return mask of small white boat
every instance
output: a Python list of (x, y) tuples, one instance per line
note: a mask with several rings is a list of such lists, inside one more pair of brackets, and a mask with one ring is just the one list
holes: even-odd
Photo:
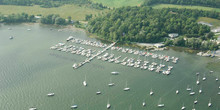
[(211, 107), (212, 106), (211, 101), (211, 97), (208, 104), (208, 107)]
[(11, 36), (10, 35), (9, 39), (13, 39), (15, 37)]
[(176, 90), (176, 94), (179, 94), (179, 90)]
[(217, 76), (216, 81), (218, 81), (219, 80)]
[(200, 95), (202, 92), (202, 88), (200, 88), (199, 91)]
[(78, 107), (78, 105), (74, 104), (74, 98), (73, 101), (73, 106), (72, 104), (71, 109), (77, 109)]
[(218, 92), (218, 95), (220, 95), (220, 92)]
[(188, 84), (186, 89), (187, 91), (191, 91), (191, 89)]
[(29, 110), (36, 110), (38, 109), (34, 107), (30, 107), (32, 108), (29, 108)]
[(192, 110), (196, 110), (194, 106), (194, 104)]
[(32, 29), (27, 29), (29, 31)]
[(110, 79), (110, 83), (107, 85), (110, 87), (115, 85), (112, 81), (111, 77)]
[(142, 106), (145, 107), (146, 106), (146, 102), (144, 101), (143, 100)]
[(199, 103), (198, 102), (197, 98), (195, 98), (194, 103), (195, 104)]
[(130, 89), (131, 88), (127, 87), (127, 81), (125, 87), (123, 90), (125, 91), (129, 91)]
[(202, 79), (204, 82), (206, 80), (205, 73)]
[(150, 95), (152, 96), (154, 93), (151, 88)]
[(78, 108), (78, 105), (73, 105), (72, 104), (71, 109), (75, 109)]
[(101, 91), (99, 89), (96, 93), (96, 95), (102, 94), (101, 93)]
[(185, 107), (183, 103), (183, 107), (182, 105), (181, 110), (185, 110), (186, 107)]
[(157, 106), (160, 107), (160, 108), (165, 106), (165, 105), (161, 103), (161, 97), (160, 99)]
[(197, 86), (198, 85), (200, 84), (199, 80), (199, 76), (196, 82)]
[(113, 75), (118, 75), (120, 73), (116, 71), (114, 71), (110, 73)]
[(86, 74), (85, 76), (85, 81), (84, 79), (83, 84), (86, 88), (87, 84), (86, 79)]
[(54, 93), (48, 93), (47, 96), (54, 96), (56, 94)]
[(110, 109), (111, 107), (110, 102), (109, 104), (109, 100), (108, 98), (107, 109)]

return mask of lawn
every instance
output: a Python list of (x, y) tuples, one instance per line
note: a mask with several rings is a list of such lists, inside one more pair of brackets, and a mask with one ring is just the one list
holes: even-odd
[(213, 28), (218, 27), (220, 26), (220, 20), (211, 18), (204, 17), (200, 17), (197, 21), (200, 22), (201, 21), (209, 23), (213, 25)]
[(119, 8), (117, 7), (130, 6), (139, 6), (145, 1), (143, 0), (91, 0), (92, 2), (97, 3), (102, 3), (104, 5), (113, 8), (111, 7)]
[(180, 8), (195, 9), (204, 10), (211, 11), (215, 11), (220, 12), (220, 8), (213, 8), (209, 7), (197, 6), (193, 6), (179, 5), (165, 4), (157, 4), (159, 5), (155, 5), (152, 7), (156, 9), (169, 8)]
[(46, 15), (51, 14), (58, 14), (62, 17), (67, 18), (69, 16), (71, 16), (73, 20), (84, 20), (86, 14), (96, 14), (104, 12), (101, 10), (93, 9), (83, 6), (81, 7), (77, 5), (64, 5), (60, 7), (56, 8), (41, 8), (41, 7), (36, 5), (34, 6), (22, 6), (6, 5), (0, 5), (0, 12), (1, 14), (5, 14), (20, 13), (25, 12), (25, 13), (37, 15), (38, 14)]

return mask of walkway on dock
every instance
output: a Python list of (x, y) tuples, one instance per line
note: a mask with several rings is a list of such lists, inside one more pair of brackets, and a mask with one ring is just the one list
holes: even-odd
[(76, 69), (82, 66), (87, 63), (88, 63), (96, 57), (103, 53), (110, 48), (115, 45), (117, 41), (115, 42), (114, 42), (105, 48), (101, 51), (99, 52), (95, 55), (94, 55), (88, 59), (84, 60), (86, 61), (81, 62), (78, 64), (73, 64), (73, 68)]

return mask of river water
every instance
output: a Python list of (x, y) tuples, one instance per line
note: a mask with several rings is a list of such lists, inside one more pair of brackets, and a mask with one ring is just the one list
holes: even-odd
[[(75, 29), (62, 29), (64, 27), (59, 27), (35, 24), (23, 24), (5, 25), (1, 24), (0, 29), (0, 110), (27, 110), (31, 107), (35, 107), (39, 110), (71, 110), (70, 106), (74, 104), (78, 104), (78, 110), (105, 110), (108, 100), (112, 106), (111, 110), (180, 110), (183, 104), (185, 105), (187, 109), (192, 109), (194, 99), (198, 98), (198, 104), (194, 105), (197, 110), (215, 110), (220, 109), (220, 95), (216, 95), (219, 91), (220, 81), (215, 81), (216, 77), (220, 77), (220, 65), (218, 58), (210, 58), (202, 57), (187, 53), (183, 51), (175, 51), (171, 49), (169, 50), (157, 52), (156, 53), (178, 57), (181, 60), (176, 64), (171, 64), (175, 68), (171, 71), (171, 75), (167, 76), (146, 70), (137, 69), (103, 61), (96, 59), (76, 70), (73, 70), (72, 65), (85, 60), (86, 57), (48, 49), (52, 46), (60, 42), (64, 42), (67, 37), (71, 35), (81, 39), (95, 40), (97, 39), (88, 38), (85, 32)], [(118, 56), (138, 58), (138, 56), (124, 53), (113, 50), (113, 51), (108, 50), (109, 53), (112, 53)], [(185, 90), (188, 84), (197, 93), (193, 96), (190, 96), (188, 91)], [(196, 85), (197, 76), (195, 74), (196, 72), (200, 72), (200, 85)], [(160, 98), (162, 103), (166, 104), (164, 108), (158, 108), (157, 105)], [(131, 90), (129, 91), (123, 91), (126, 81)], [(115, 84), (112, 88), (107, 86), (110, 81), (110, 77)], [(82, 84), (86, 75), (88, 86), (84, 87)], [(115, 71), (121, 72), (118, 75), (112, 76), (110, 72)], [(51, 92), (55, 92), (55, 97), (49, 97), (46, 95)], [(155, 92), (153, 96), (148, 95), (151, 89)], [(208, 107), (208, 103), (211, 97), (212, 107)], [(199, 95), (198, 90), (202, 87), (203, 93)], [(144, 99), (146, 102), (146, 107), (141, 106)], [(201, 80), (205, 73), (207, 79), (204, 81)], [(96, 95), (97, 90), (101, 91), (102, 95)], [(100, 50), (102, 49), (86, 46), (84, 47)], [(9, 36), (14, 36), (14, 40), (9, 40)], [(174, 93), (177, 89), (181, 92), (178, 94)], [(154, 60), (149, 57), (150, 62)], [(214, 71), (213, 73), (209, 73), (210, 70)], [(145, 57), (139, 57), (143, 60)], [(60, 29), (64, 31), (57, 31)], [(32, 29), (29, 31), (26, 29)], [(167, 66), (169, 63), (165, 63)]]

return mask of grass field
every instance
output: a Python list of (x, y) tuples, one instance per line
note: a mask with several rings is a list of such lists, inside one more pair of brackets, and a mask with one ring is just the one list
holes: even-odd
[(93, 2), (97, 3), (101, 3), (106, 6), (111, 7), (115, 7), (116, 8), (124, 6), (139, 6), (145, 1), (143, 0), (90, 0)]
[(204, 10), (211, 11), (215, 11), (220, 12), (220, 8), (213, 8), (209, 7), (197, 6), (184, 6), (186, 5), (182, 6), (184, 5), (179, 5), (165, 4), (158, 4), (160, 5), (155, 5), (152, 7), (156, 9), (167, 8), (179, 8), (194, 9)]
[(201, 21), (209, 23), (213, 25), (213, 28), (218, 27), (220, 27), (220, 20), (211, 18), (204, 17), (200, 17), (198, 20), (199, 23)]
[(37, 15), (38, 14), (46, 15), (51, 14), (58, 14), (62, 17), (67, 18), (69, 16), (71, 16), (73, 20), (84, 20), (86, 14), (97, 14), (102, 12), (102, 10), (99, 10), (88, 8), (84, 6), (81, 7), (76, 5), (66, 5), (56, 8), (42, 8), (39, 6), (22, 6), (6, 5), (0, 5), (0, 12), (1, 14), (5, 14), (20, 13), (25, 12), (25, 13)]

